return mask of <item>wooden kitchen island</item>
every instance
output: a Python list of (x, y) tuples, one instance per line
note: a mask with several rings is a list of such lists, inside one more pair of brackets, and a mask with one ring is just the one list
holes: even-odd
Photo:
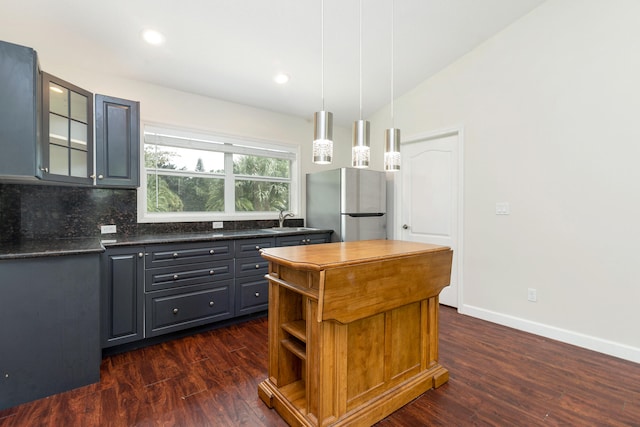
[(269, 377), (258, 386), (258, 395), (270, 408), (274, 408), (287, 423), (293, 426), (370, 426), (433, 387), (438, 387), (448, 380), (448, 371), (438, 363), (438, 294), (449, 284), (453, 252), (448, 247), (393, 240), (362, 241), (264, 249), (261, 255), (269, 261)]

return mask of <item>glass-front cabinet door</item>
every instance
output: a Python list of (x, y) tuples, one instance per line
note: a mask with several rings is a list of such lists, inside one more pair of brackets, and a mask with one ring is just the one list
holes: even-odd
[(42, 86), (43, 90), (42, 108), (43, 112), (43, 139), (42, 152), (43, 166), (41, 170), (44, 179), (56, 181), (92, 184), (93, 177), (93, 94), (72, 84), (46, 73), (42, 73), (43, 82)]

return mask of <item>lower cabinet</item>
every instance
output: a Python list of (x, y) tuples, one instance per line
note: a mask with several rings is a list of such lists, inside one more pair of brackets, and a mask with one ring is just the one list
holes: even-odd
[(312, 234), (262, 237), (233, 240), (215, 240), (207, 242), (166, 244), (143, 246), (109, 247), (102, 256), (101, 293), (102, 304), (101, 331), (102, 348), (111, 347), (236, 317), (268, 310), (268, 283), (264, 276), (268, 270), (268, 262), (261, 257), (260, 251), (265, 248), (303, 244), (325, 243), (330, 241), (330, 233), (310, 233)]
[(0, 269), (2, 273), (0, 305), (0, 410), (33, 400), (97, 382), (100, 378), (101, 350), (98, 332), (100, 323), (99, 314), (99, 278), (97, 274), (100, 262), (100, 253), (4, 260), (0, 261)]
[(144, 320), (142, 306), (144, 298), (144, 247), (139, 247), (120, 249), (108, 249), (102, 256), (101, 270), (102, 274), (101, 283), (101, 342), (103, 348), (135, 341), (144, 338), (143, 324)]
[(266, 237), (241, 240), (235, 241), (236, 263), (235, 273), (236, 279), (236, 311), (237, 315), (243, 315), (266, 310), (268, 309), (268, 282), (265, 277), (268, 271), (268, 261), (262, 258), (260, 252), (262, 249), (274, 247), (276, 240), (272, 237)]
[(214, 284), (206, 284), (182, 287), (162, 291), (150, 292), (145, 295), (145, 308), (146, 336), (151, 337), (213, 322), (233, 317), (233, 280), (228, 280)]

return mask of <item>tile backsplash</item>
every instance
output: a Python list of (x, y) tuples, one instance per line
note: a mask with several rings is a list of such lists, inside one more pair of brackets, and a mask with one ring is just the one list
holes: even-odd
[[(212, 231), (212, 221), (218, 220), (212, 216), (211, 221), (178, 223), (137, 223), (136, 189), (112, 189), (63, 186), (20, 184), (0, 184), (0, 242), (4, 242), (35, 239), (95, 237), (100, 235), (100, 225), (109, 224), (117, 225), (119, 235), (129, 235), (153, 233)], [(277, 220), (264, 220), (262, 221), (224, 221), (224, 230), (232, 230), (271, 227), (277, 225)], [(302, 226), (304, 220), (298, 218), (286, 221), (293, 226)]]

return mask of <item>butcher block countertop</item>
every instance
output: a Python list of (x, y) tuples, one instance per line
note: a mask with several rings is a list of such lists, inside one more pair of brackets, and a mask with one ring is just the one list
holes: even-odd
[(385, 259), (405, 257), (410, 255), (451, 250), (444, 246), (396, 240), (364, 240), (366, 241), (332, 243), (319, 246), (298, 246), (271, 248), (262, 250), (262, 257), (292, 267), (309, 270), (323, 270), (329, 268)]

